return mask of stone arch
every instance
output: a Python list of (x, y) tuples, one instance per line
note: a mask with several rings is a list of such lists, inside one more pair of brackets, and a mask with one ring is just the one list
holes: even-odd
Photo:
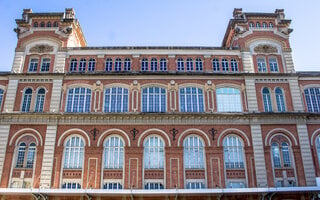
[[(143, 142), (145, 138), (152, 134), (159, 135), (163, 140), (165, 144), (165, 146), (170, 147), (171, 147), (171, 142), (169, 137), (167, 133), (164, 131), (160, 129), (154, 128), (150, 129), (149, 129), (145, 131), (139, 136), (137, 144), (139, 148), (142, 144), (143, 147), (142, 141)], [(151, 134), (149, 133), (152, 132)]]
[(201, 130), (199, 129), (193, 128), (189, 128), (191, 129), (188, 129), (181, 133), (181, 134), (178, 139), (178, 147), (181, 146), (183, 146), (182, 142), (183, 142), (186, 137), (192, 134), (194, 135), (198, 135), (204, 142), (206, 147), (207, 146), (211, 146), (211, 142), (207, 134)]
[(271, 142), (272, 138), (273, 138), (277, 135), (281, 135), (288, 139), (289, 142), (291, 146), (295, 145), (296, 147), (298, 144), (296, 137), (291, 133), (291, 132), (283, 128), (275, 128), (268, 132), (268, 133), (265, 138), (265, 146), (267, 146), (271, 144)]
[[(36, 145), (39, 146), (43, 146), (43, 140), (41, 135), (37, 130), (30, 128), (25, 128), (20, 130), (15, 133), (14, 133), (9, 142), (10, 147), (15, 140), (15, 145), (17, 145), (17, 142), (24, 136), (29, 135), (35, 138), (36, 142)], [(27, 132), (29, 132), (26, 134), (22, 134), (26, 132)]]
[(98, 139), (97, 144), (98, 148), (99, 147), (101, 143), (102, 146), (103, 140), (104, 142), (106, 138), (112, 135), (116, 135), (120, 136), (123, 140), (125, 144), (125, 146), (126, 146), (130, 147), (131, 145), (130, 139), (126, 132), (120, 129), (114, 128), (113, 129), (109, 129), (103, 132)]
[(74, 129), (70, 129), (64, 132), (59, 138), (57, 144), (57, 146), (61, 146), (61, 142), (67, 141), (66, 140), (69, 136), (77, 134), (81, 136), (82, 138), (83, 136), (84, 142), (84, 146), (88, 145), (90, 148), (91, 144), (90, 137), (88, 135), (84, 130), (77, 128), (72, 128)]
[(251, 146), (251, 144), (248, 136), (247, 135), (247, 134), (240, 130), (235, 128), (231, 128), (227, 129), (223, 131), (222, 131), (217, 140), (217, 146), (219, 146), (224, 143), (222, 141), (227, 135), (231, 134), (235, 135), (239, 137), (240, 137), (243, 142), (244, 146)]

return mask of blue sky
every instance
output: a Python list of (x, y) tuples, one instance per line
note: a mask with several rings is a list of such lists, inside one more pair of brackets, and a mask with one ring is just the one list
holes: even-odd
[(56, 0), (52, 1), (40, 0), (18, 0), (14, 1), (10, 0), (0, 0), (0, 22), (1, 36), (0, 40), (1, 44), (0, 49), (0, 71), (10, 71), (13, 60), (17, 38), (13, 30), (16, 26), (15, 19), (21, 18), (23, 8), (30, 8), (35, 12), (63, 12), (65, 8), (74, 8), (89, 46), (203, 46), (220, 46), (229, 20), (232, 16), (233, 8), (242, 8), (244, 12), (273, 12), (277, 8), (281, 8), (285, 9), (286, 18), (293, 20), (291, 26), (294, 30), (290, 39), (296, 71), (320, 71), (320, 66), (317, 62), (320, 55), (320, 43), (319, 36), (320, 24), (318, 20), (318, 14), (320, 7), (320, 0), (314, 0), (305, 1), (297, 0), (267, 0), (263, 1), (255, 0), (161, 0)]

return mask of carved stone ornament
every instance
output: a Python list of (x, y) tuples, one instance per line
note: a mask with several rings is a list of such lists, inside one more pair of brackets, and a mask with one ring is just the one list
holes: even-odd
[(256, 53), (277, 53), (278, 51), (276, 47), (269, 45), (259, 45), (255, 47), (254, 50)]
[(37, 45), (35, 46), (31, 48), (30, 47), (30, 52), (33, 53), (44, 53), (53, 52), (53, 46), (45, 45)]

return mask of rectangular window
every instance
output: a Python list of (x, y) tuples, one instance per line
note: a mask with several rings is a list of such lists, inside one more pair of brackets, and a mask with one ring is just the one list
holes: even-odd
[(38, 67), (38, 59), (34, 58), (33, 58), (30, 60), (29, 67), (28, 71), (31, 72), (36, 72)]
[(267, 71), (266, 68), (266, 60), (263, 58), (257, 58), (258, 71), (261, 72), (266, 72)]
[(44, 58), (43, 60), (42, 58), (41, 71), (44, 72), (48, 72), (50, 67), (50, 59), (48, 58)]
[(278, 66), (277, 59), (275, 58), (269, 58), (268, 60), (269, 62), (270, 72), (278, 72)]

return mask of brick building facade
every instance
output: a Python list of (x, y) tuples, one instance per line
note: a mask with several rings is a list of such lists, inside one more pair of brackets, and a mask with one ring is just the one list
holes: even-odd
[(320, 73), (295, 72), (289, 40), (291, 20), (285, 19), (283, 10), (277, 10), (273, 13), (245, 13), (240, 9), (235, 9), (226, 31), (221, 47), (88, 47), (80, 26), (72, 9), (67, 9), (62, 13), (34, 13), (27, 8), (20, 19), (16, 19), (18, 40), (11, 72), (0, 73), (0, 193), (4, 199), (16, 198), (61, 199), (146, 198), (192, 199), (196, 197), (200, 199), (316, 199), (320, 189), (316, 185), (320, 173)]

